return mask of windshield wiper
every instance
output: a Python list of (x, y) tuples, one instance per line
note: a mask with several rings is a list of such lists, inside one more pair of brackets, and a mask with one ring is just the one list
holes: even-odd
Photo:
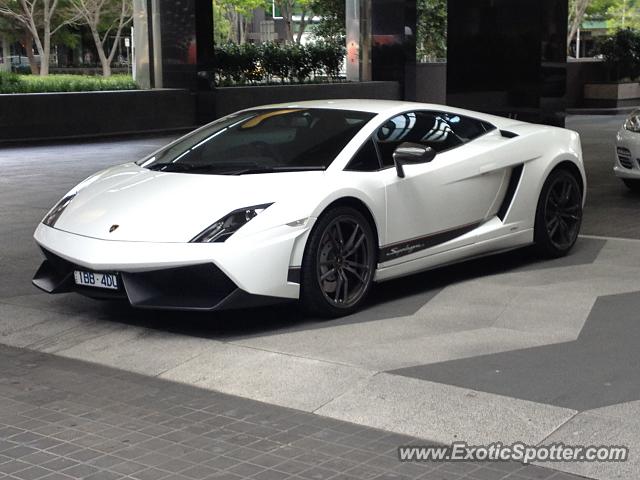
[(287, 167), (289, 166), (269, 167), (257, 167), (242, 169), (234, 171), (225, 172), (225, 174), (232, 175), (258, 174), (265, 173), (297, 172), (306, 171), (324, 171), (325, 167), (316, 166), (304, 167), (300, 166), (294, 167), (296, 166)]
[(321, 171), (326, 169), (324, 167), (316, 166), (307, 167), (305, 166), (249, 166), (245, 167), (229, 165), (211, 164), (200, 165), (184, 163), (160, 163), (147, 166), (148, 170), (167, 172), (180, 172), (184, 173), (195, 172), (205, 172), (209, 174), (226, 175), (237, 175), (266, 173), (283, 172), (310, 171)]
[(184, 163), (172, 163), (163, 163), (153, 164), (147, 167), (150, 170), (156, 171), (171, 172), (184, 172), (204, 170), (208, 170), (215, 167), (211, 165), (200, 165)]

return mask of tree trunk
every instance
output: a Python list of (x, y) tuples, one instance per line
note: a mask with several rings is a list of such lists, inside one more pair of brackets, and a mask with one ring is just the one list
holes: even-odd
[(109, 58), (107, 58), (104, 48), (104, 46), (100, 38), (99, 33), (94, 27), (92, 24), (90, 28), (92, 35), (101, 65), (102, 71), (104, 77), (111, 77), (111, 62)]
[(24, 36), (24, 40), (25, 48), (29, 62), (32, 75), (39, 75), (39, 70), (38, 65), (35, 59), (33, 49), (33, 37), (31, 33), (27, 30)]
[(283, 18), (285, 29), (285, 41), (288, 43), (293, 41), (292, 14), (293, 16), (292, 7), (288, 0), (286, 0), (281, 3), (281, 13)]
[(306, 12), (304, 9), (301, 14), (301, 19), (299, 27), (299, 30), (297, 34), (296, 41), (297, 44), (300, 44), (301, 42), (302, 35), (304, 34), (306, 26)]
[(569, 50), (571, 43), (575, 37), (580, 26), (581, 25), (588, 7), (592, 0), (576, 0), (576, 10), (575, 15), (572, 20), (568, 33), (567, 42), (567, 52)]
[(40, 56), (40, 76), (47, 76), (49, 73), (49, 66), (51, 43), (51, 39), (50, 22), (45, 21), (43, 37), (43, 43), (36, 40), (36, 44), (38, 48)]

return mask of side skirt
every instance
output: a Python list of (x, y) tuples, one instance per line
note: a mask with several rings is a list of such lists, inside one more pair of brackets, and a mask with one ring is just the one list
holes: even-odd
[(378, 269), (374, 278), (374, 282), (381, 282), (441, 267), (512, 250), (533, 244), (533, 229), (527, 229), (481, 242), (463, 246), (455, 249), (392, 266)]

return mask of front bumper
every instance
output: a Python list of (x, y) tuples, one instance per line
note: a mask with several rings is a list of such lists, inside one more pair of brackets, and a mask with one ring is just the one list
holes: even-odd
[[(45, 253), (45, 260), (32, 281), (37, 287), (50, 293), (74, 291), (90, 296), (128, 299), (132, 306), (147, 308), (209, 310), (268, 303), (285, 299), (297, 299), (299, 295), (299, 284), (294, 282), (289, 267), (294, 246), (304, 234), (304, 230), (273, 230), (260, 237), (234, 243), (202, 244), (127, 242), (102, 240), (68, 233), (40, 224), (33, 237)], [(75, 286), (73, 271), (78, 269), (117, 274), (121, 278), (119, 291)]]
[(631, 132), (623, 128), (618, 131), (616, 141), (614, 173), (617, 177), (625, 179), (640, 179), (640, 133)]

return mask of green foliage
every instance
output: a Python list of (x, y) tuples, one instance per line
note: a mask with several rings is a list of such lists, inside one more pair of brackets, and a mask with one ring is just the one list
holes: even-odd
[(214, 31), (214, 44), (219, 45), (224, 44), (230, 36), (231, 26), (229, 19), (225, 15), (226, 11), (226, 7), (218, 2), (213, 1)]
[(269, 81), (272, 81), (274, 77), (279, 77), (282, 83), (289, 79), (290, 71), (290, 45), (281, 46), (273, 41), (269, 43), (262, 44), (261, 48), (259, 61), (263, 68)]
[(634, 30), (628, 29), (621, 29), (611, 36), (602, 41), (599, 46), (599, 51), (603, 56), (609, 68), (609, 72), (612, 80), (635, 79), (640, 75), (640, 33)]
[(21, 80), (21, 76), (17, 74), (5, 72), (0, 72), (0, 93), (18, 93), (22, 84)]
[(21, 75), (10, 73), (0, 72), (0, 94), (15, 93), (71, 92), (92, 91), (123, 90), (132, 90), (138, 88), (131, 76), (125, 75), (114, 75), (108, 78), (95, 76), (69, 75), (51, 75), (44, 77), (29, 75)]
[[(606, 21), (608, 29), (612, 32), (625, 28), (632, 28), (636, 29), (640, 28), (640, 0), (589, 0), (586, 12), (585, 19), (600, 20)], [(569, 0), (569, 12), (570, 20), (574, 17), (578, 0)]]
[(445, 59), (447, 55), (447, 0), (417, 0), (417, 7), (416, 53), (418, 61), (429, 62)]
[(345, 0), (311, 0), (310, 7), (313, 12), (321, 17), (321, 21), (313, 26), (313, 33), (315, 37), (324, 39), (344, 43), (346, 36), (346, 32), (345, 25), (346, 21), (345, 12)]
[(240, 45), (229, 43), (215, 48), (216, 73), (215, 77), (216, 85), (221, 86), (269, 83), (303, 83), (314, 80), (318, 81), (322, 75), (332, 80), (338, 79), (345, 54), (344, 46), (335, 42), (325, 41), (319, 41), (308, 45), (291, 44), (265, 43), (261, 45), (248, 44)]

